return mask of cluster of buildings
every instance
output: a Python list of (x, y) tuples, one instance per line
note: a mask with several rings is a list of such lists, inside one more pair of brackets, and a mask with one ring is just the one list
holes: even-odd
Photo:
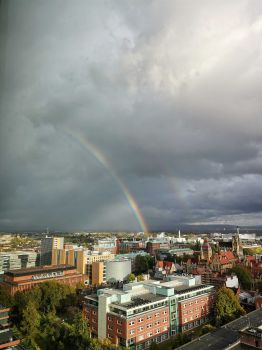
[[(230, 271), (239, 263), (251, 270), (254, 277), (262, 278), (262, 254), (245, 257), (243, 249), (248, 240), (243, 242), (239, 232), (231, 236), (229, 245), (220, 244), (225, 238), (215, 233), (211, 238), (185, 238), (179, 233), (178, 237), (169, 237), (162, 233), (153, 238), (128, 239), (107, 238), (96, 240), (89, 248), (66, 243), (63, 237), (42, 237), (40, 251), (28, 251), (0, 252), (0, 270), (2, 274), (0, 285), (4, 287), (13, 295), (18, 291), (25, 291), (40, 283), (53, 280), (73, 286), (84, 285), (88, 287), (97, 286), (104, 286), (93, 294), (85, 295), (83, 306), (83, 311), (89, 323), (92, 335), (101, 339), (107, 338), (113, 343), (135, 350), (146, 349), (153, 342), (160, 343), (179, 333), (188, 332), (213, 319), (216, 290), (222, 287), (230, 288), (240, 296), (240, 288), (238, 277)], [(139, 282), (115, 284), (111, 282), (127, 281), (129, 275), (136, 270), (136, 259), (139, 255), (153, 258), (155, 267), (150, 271), (150, 276)], [(247, 339), (252, 332), (251, 330), (241, 335), (240, 339)], [(257, 299), (258, 308), (262, 306), (262, 298)], [(7, 318), (0, 318), (0, 324), (5, 323)], [(117, 286), (109, 289), (109, 284)]]

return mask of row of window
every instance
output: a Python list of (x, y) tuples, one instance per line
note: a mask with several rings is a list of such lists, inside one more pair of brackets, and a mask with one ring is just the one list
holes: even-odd
[[(147, 320), (152, 319), (152, 317), (159, 317), (161, 314), (162, 313), (158, 312), (153, 315), (152, 314), (147, 316), (148, 317), (142, 318), (140, 318), (136, 321), (139, 323), (144, 322), (146, 318)], [(129, 322), (129, 325), (133, 325), (135, 324), (135, 320), (133, 320)], [(167, 311), (164, 311), (163, 310), (162, 315), (166, 315), (167, 313)]]
[[(202, 303), (209, 300), (210, 299), (207, 298), (203, 299), (197, 300), (193, 302), (189, 302), (188, 304), (183, 304), (183, 306), (184, 308), (188, 306), (192, 306), (194, 304)], [(209, 298), (212, 299), (212, 298), (213, 297)]]
[[(148, 324), (146, 327), (147, 328), (145, 329), (149, 329), (153, 327), (153, 324)], [(138, 331), (143, 331), (145, 328), (145, 327), (140, 326), (142, 327), (138, 327)], [(130, 334), (135, 334), (135, 329), (131, 329), (133, 330), (130, 330)], [(156, 322), (155, 325), (160, 325), (160, 322)], [(165, 322), (166, 324), (167, 320), (166, 318), (165, 321), (162, 322)]]
[[(153, 331), (152, 331), (148, 333), (147, 332), (146, 337), (150, 337), (153, 336)], [(155, 334), (159, 334), (161, 331), (161, 329), (159, 328), (154, 331)], [(139, 337), (138, 335), (138, 340), (140, 340), (144, 339), (145, 335), (140, 335)], [(163, 332), (168, 330), (168, 327), (166, 326), (164, 326), (162, 330)], [(131, 330), (130, 332), (130, 336), (131, 335), (135, 334), (135, 330)], [(143, 328), (142, 326), (141, 328)]]
[(190, 318), (184, 318), (184, 321), (182, 322), (186, 322), (185, 323), (189, 321), (194, 321), (192, 320), (197, 319), (202, 318), (200, 317), (204, 315), (202, 315), (198, 314), (194, 316), (190, 316)]
[(202, 310), (206, 310), (207, 312), (209, 311), (209, 307), (207, 305), (206, 308), (203, 306), (202, 305), (200, 309), (200, 307), (198, 308), (192, 309), (188, 311), (185, 311), (181, 314), (185, 315), (191, 313), (195, 312), (194, 311), (198, 312)]

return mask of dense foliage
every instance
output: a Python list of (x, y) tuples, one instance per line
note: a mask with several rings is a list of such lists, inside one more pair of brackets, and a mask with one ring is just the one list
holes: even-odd
[(239, 265), (238, 265), (233, 268), (233, 272), (235, 272), (241, 285), (244, 289), (250, 289), (252, 284), (252, 277), (251, 273), (248, 269), (243, 266)]
[[(12, 307), (12, 319), (17, 333), (23, 339), (26, 346), (31, 350), (112, 350), (110, 349), (120, 350), (120, 348), (110, 344), (109, 340), (102, 342), (97, 339), (92, 339), (89, 330), (88, 324), (80, 309), (76, 292), (72, 287), (53, 281), (42, 283), (30, 290), (22, 292), (17, 292), (14, 297), (10, 297), (9, 303)], [(0, 287), (0, 304), (4, 301), (3, 299), (6, 295), (4, 290)]]
[(150, 269), (153, 269), (154, 262), (154, 258), (149, 255), (137, 255), (135, 259), (135, 273), (139, 275), (140, 274), (144, 273), (148, 273), (149, 268)]
[(216, 326), (220, 326), (229, 322), (239, 317), (240, 316), (245, 314), (245, 313), (244, 309), (240, 305), (238, 297), (236, 296), (232, 290), (225, 287), (218, 289), (218, 291), (215, 306), (215, 316)]

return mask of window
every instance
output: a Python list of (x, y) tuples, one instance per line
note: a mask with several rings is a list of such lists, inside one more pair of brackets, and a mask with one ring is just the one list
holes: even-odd
[(111, 333), (110, 335), (108, 332), (108, 338), (112, 339)]
[(117, 332), (118, 334), (122, 334), (122, 330), (121, 329), (117, 329)]
[(147, 337), (151, 337), (153, 334), (154, 333), (151, 332), (147, 333)]
[(142, 327), (137, 328), (140, 330), (138, 331), (141, 331), (145, 328)]
[(156, 324), (154, 325), (159, 325), (160, 323), (160, 321), (158, 321), (154, 323)]
[(157, 329), (155, 333), (158, 334), (160, 333), (160, 329)]
[(131, 335), (135, 334), (135, 330), (133, 329), (134, 330), (130, 330), (130, 335)]
[(138, 321), (139, 323), (143, 322), (143, 318), (139, 318)]
[(108, 321), (112, 321), (112, 317), (108, 316)]
[(108, 325), (108, 329), (111, 330), (112, 330), (112, 326)]
[(164, 318), (163, 322), (166, 323), (167, 322), (167, 318)]
[(92, 314), (95, 315), (96, 315), (96, 311), (93, 311)]
[(152, 319), (152, 315), (148, 315), (150, 316), (147, 316), (147, 319)]
[(159, 312), (155, 314), (155, 317), (157, 317), (161, 314)]
[(130, 326), (135, 324), (135, 321), (130, 321), (129, 324)]
[(152, 328), (152, 324), (148, 324), (147, 327), (148, 328)]
[(164, 311), (163, 314), (166, 315), (167, 313), (167, 311)]
[(185, 304), (183, 304), (184, 309), (187, 305)]
[(138, 335), (138, 341), (140, 341), (144, 339), (144, 335), (140, 335), (139, 337)]
[(184, 322), (187, 322), (187, 318), (186, 319), (185, 317)]
[(118, 320), (117, 319), (117, 324), (120, 325), (122, 325), (122, 321)]
[(169, 328), (166, 326), (164, 326), (163, 329), (165, 331)]

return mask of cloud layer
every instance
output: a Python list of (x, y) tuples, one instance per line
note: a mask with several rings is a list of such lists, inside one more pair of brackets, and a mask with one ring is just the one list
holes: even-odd
[(120, 183), (124, 183), (135, 198), (151, 230), (171, 228), (178, 223), (203, 223), (261, 224), (262, 200), (262, 96), (262, 4), (260, 0), (203, 1), (108, 1), (44, 1), (26, 0), (22, 2), (9, 0), (1, 2), (3, 34), (1, 44), (3, 75), (1, 87), (1, 200), (0, 229), (40, 229), (47, 226), (57, 229), (113, 229), (140, 230), (139, 224), (123, 193)]

